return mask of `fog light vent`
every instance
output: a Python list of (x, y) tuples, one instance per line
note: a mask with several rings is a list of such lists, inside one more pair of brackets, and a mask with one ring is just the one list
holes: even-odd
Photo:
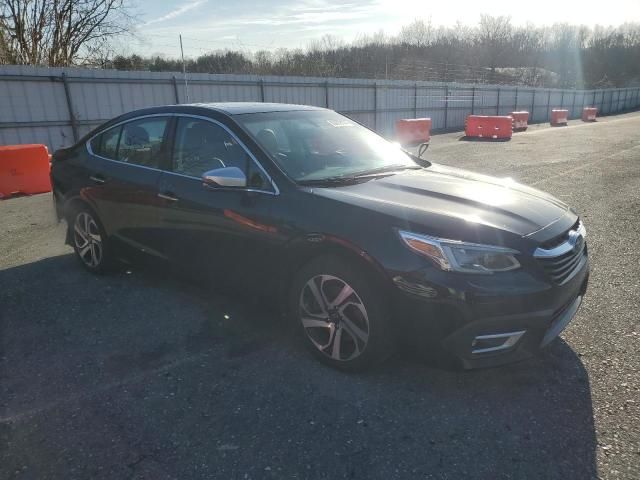
[(499, 351), (508, 349), (514, 346), (524, 334), (525, 330), (522, 331), (476, 336), (472, 342), (471, 346), (472, 348), (472, 354), (479, 354)]

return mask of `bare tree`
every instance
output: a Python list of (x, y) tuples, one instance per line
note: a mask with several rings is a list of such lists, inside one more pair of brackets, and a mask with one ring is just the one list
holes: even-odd
[(398, 36), (399, 42), (420, 47), (427, 47), (433, 40), (434, 34), (430, 17), (426, 23), (423, 19), (416, 19), (410, 24), (402, 27)]
[[(263, 75), (297, 75), (395, 79), (541, 86), (548, 87), (572, 87), (635, 86), (640, 84), (640, 23), (630, 23), (615, 27), (592, 27), (565, 25), (539, 26), (532, 25), (512, 25), (507, 17), (483, 17), (478, 25), (433, 26), (427, 21), (417, 20), (407, 26), (395, 37), (379, 32), (372, 35), (358, 35), (353, 42), (344, 42), (329, 34), (309, 44), (306, 50), (281, 49), (272, 51), (244, 52), (212, 49), (209, 53), (186, 61), (189, 71), (207, 73), (251, 73)], [(183, 67), (179, 59), (159, 56), (145, 57), (120, 52), (119, 56), (104, 57), (104, 61), (95, 61), (95, 65), (128, 70), (179, 71)]]
[(126, 0), (0, 0), (0, 54), (4, 48), (4, 63), (31, 64), (55, 66), (65, 66), (77, 63), (85, 63), (95, 57), (100, 57), (109, 40), (116, 36), (129, 32), (132, 22), (126, 4)]
[(485, 64), (490, 67), (492, 72), (494, 72), (502, 56), (507, 49), (512, 35), (512, 28), (509, 17), (500, 16), (496, 17), (488, 15), (481, 15), (478, 31), (478, 42), (483, 48), (485, 57)]

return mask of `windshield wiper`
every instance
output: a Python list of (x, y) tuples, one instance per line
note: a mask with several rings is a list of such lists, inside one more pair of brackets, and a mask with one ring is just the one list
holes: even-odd
[(431, 162), (408, 150), (403, 148), (401, 148), (402, 152), (409, 156), (417, 163), (421, 166), (423, 167), (427, 167), (431, 166)]
[(334, 176), (330, 177), (316, 179), (298, 180), (297, 183), (301, 185), (307, 186), (322, 185), (345, 185), (357, 183), (360, 180), (354, 176)]
[(306, 186), (321, 185), (348, 185), (358, 183), (378, 176), (391, 174), (393, 171), (412, 169), (419, 169), (424, 168), (418, 165), (408, 165), (402, 164), (400, 165), (390, 165), (371, 169), (355, 173), (351, 175), (344, 175), (315, 179), (297, 180), (298, 184)]
[(365, 171), (359, 172), (353, 175), (356, 178), (366, 177), (400, 170), (415, 169), (422, 169), (423, 167), (416, 165), (407, 165), (402, 164), (398, 165), (391, 165), (370, 169)]

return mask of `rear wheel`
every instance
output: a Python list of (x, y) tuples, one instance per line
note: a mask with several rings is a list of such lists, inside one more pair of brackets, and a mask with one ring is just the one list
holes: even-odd
[(376, 295), (376, 287), (357, 266), (331, 255), (317, 258), (302, 268), (293, 281), (290, 296), (290, 312), (304, 341), (313, 354), (324, 363), (336, 368), (353, 371), (363, 370), (387, 358), (391, 351), (394, 343), (390, 333), (386, 307), (380, 295)]
[(112, 265), (111, 253), (107, 243), (107, 237), (96, 215), (86, 207), (80, 207), (73, 214), (69, 225), (74, 250), (78, 259), (85, 268), (90, 271), (96, 273), (102, 273), (108, 270), (108, 267)]

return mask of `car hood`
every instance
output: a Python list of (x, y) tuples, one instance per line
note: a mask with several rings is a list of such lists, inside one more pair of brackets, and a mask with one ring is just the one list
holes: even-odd
[(544, 228), (563, 216), (570, 209), (567, 205), (550, 195), (535, 189), (517, 183), (510, 179), (501, 179), (454, 168), (433, 164), (427, 168), (419, 170), (408, 170), (353, 185), (315, 189), (313, 194), (397, 216), (412, 223), (421, 223), (428, 227), (434, 216), (457, 219), (503, 230), (523, 237)]

